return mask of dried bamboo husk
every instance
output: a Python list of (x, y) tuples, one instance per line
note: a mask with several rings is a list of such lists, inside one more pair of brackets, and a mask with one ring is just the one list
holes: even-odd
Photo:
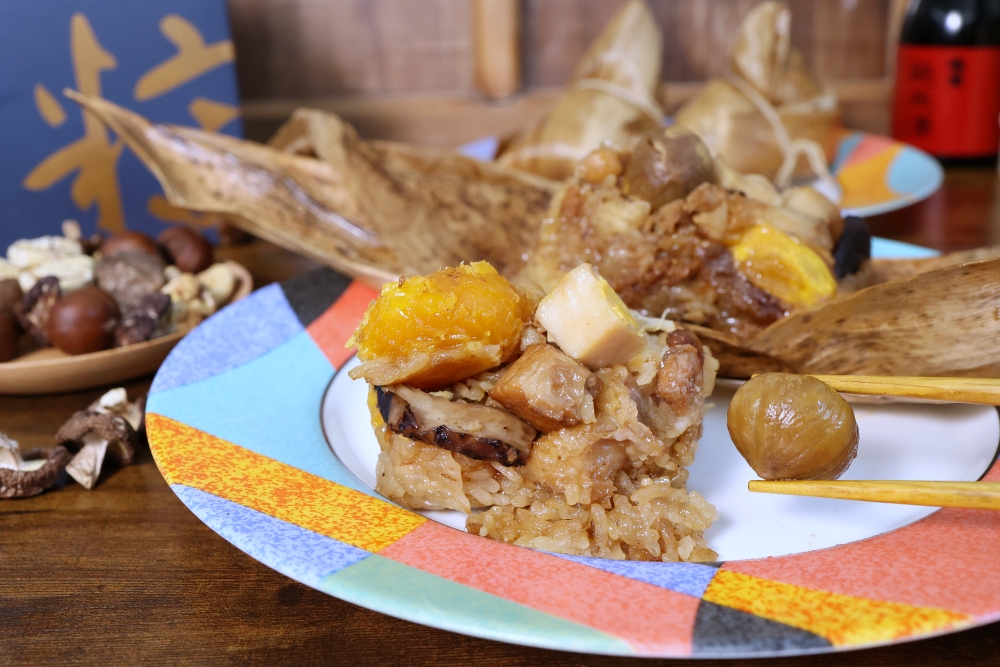
[(484, 259), (508, 274), (520, 267), (547, 210), (555, 185), (537, 177), (447, 152), (384, 142), (370, 143), (360, 139), (354, 129), (333, 114), (300, 109), (283, 135), (299, 142), (298, 153), (314, 153), (316, 158), (189, 128), (152, 124), (140, 116), (106, 101), (72, 93), (72, 97), (114, 129), (159, 180), (170, 203), (183, 208), (224, 214), (249, 232), (378, 286), (405, 273), (422, 274), (463, 262)]
[[(838, 138), (839, 114), (835, 93), (825, 89), (806, 65), (801, 53), (790, 44), (791, 13), (783, 3), (765, 2), (755, 8), (744, 20), (734, 47), (729, 77), (712, 80), (676, 113), (676, 121), (700, 135), (713, 153), (739, 172), (761, 174), (772, 180), (778, 178), (790, 147), (776, 130), (774, 120), (769, 120), (768, 113), (773, 113), (792, 144), (803, 141), (813, 142), (828, 162), (833, 156)], [(809, 173), (816, 170), (804, 159), (797, 159), (790, 175)]]
[[(314, 158), (192, 129), (151, 124), (142, 117), (107, 102), (73, 94), (74, 98), (112, 127), (159, 179), (172, 205), (233, 216), (247, 230), (376, 285), (408, 272), (425, 273), (439, 267), (481, 258), (512, 270), (530, 248), (552, 196), (552, 183), (445, 153), (390, 144), (362, 142), (350, 127), (332, 115), (309, 111), (298, 112), (285, 133), (285, 149), (320, 156)], [(723, 362), (722, 376), (741, 377), (768, 370), (837, 374), (995, 376), (1000, 370), (1000, 258), (950, 265), (997, 249), (908, 262), (917, 273), (841, 296), (816, 309), (795, 313), (773, 324), (748, 342), (711, 330), (697, 329)]]
[[(1000, 377), (1000, 258), (993, 252), (993, 258), (961, 264), (945, 264), (845, 295), (816, 309), (793, 314), (771, 325), (752, 340), (742, 341), (729, 334), (690, 325), (720, 361), (719, 377), (747, 379), (755, 374), (769, 371), (840, 375), (880, 375)], [(974, 254), (954, 253), (954, 260)], [(925, 260), (887, 260), (905, 262)]]
[(746, 348), (781, 360), (797, 372), (828, 374), (939, 376), (966, 374), (993, 374), (1000, 363), (1000, 257), (933, 270), (870, 287), (838, 298), (817, 309), (793, 314), (773, 324), (746, 344)]
[(975, 249), (948, 253), (933, 257), (911, 259), (877, 258), (870, 260), (871, 266), (871, 283), (876, 284), (907, 277), (928, 271), (982, 260), (1000, 257), (1000, 246), (991, 246)]
[(654, 98), (660, 75), (662, 55), (662, 39), (655, 19), (643, 0), (632, 0), (625, 5), (592, 45), (579, 63), (567, 88), (547, 114), (533, 127), (505, 144), (498, 156), (498, 163), (558, 180), (569, 178), (579, 160), (606, 141), (615, 146), (627, 148), (636, 137), (660, 124), (663, 114)]
[(684, 327), (695, 332), (703, 344), (707, 346), (720, 364), (720, 377), (739, 378), (749, 378), (756, 374), (767, 372), (793, 372), (792, 367), (776, 357), (745, 348), (745, 343), (732, 334), (685, 322)]

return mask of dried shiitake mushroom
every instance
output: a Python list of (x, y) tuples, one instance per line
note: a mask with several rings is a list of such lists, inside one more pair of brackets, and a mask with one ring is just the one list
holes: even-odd
[(782, 373), (763, 373), (746, 382), (735, 393), (728, 410), (728, 429), (734, 444), (754, 471), (765, 480), (812, 479), (835, 480), (846, 471), (857, 454), (859, 432), (853, 410), (846, 400), (825, 383), (811, 376)]
[(56, 441), (76, 454), (66, 468), (68, 474), (87, 489), (92, 489), (100, 474), (105, 457), (109, 456), (122, 465), (128, 465), (132, 463), (139, 440), (135, 430), (126, 418), (109, 412), (99, 412), (95, 410), (81, 410), (74, 414), (59, 430), (56, 435)]
[(61, 295), (59, 280), (52, 275), (38, 280), (24, 296), (21, 302), (15, 309), (15, 313), (22, 328), (31, 333), (39, 345), (46, 346), (50, 345), (47, 328), (51, 310)]
[(116, 346), (125, 346), (148, 340), (166, 331), (170, 324), (171, 304), (171, 297), (160, 292), (154, 292), (143, 297), (139, 304), (125, 311), (120, 322), (114, 332)]
[(99, 287), (111, 294), (124, 310), (137, 306), (145, 296), (160, 290), (167, 281), (164, 272), (166, 265), (163, 259), (158, 255), (133, 250), (102, 257), (95, 265), (95, 276)]
[(0, 433), (0, 498), (28, 497), (40, 494), (55, 483), (59, 473), (67, 464), (70, 459), (70, 453), (63, 447), (46, 448), (29, 451), (22, 457), (17, 442)]

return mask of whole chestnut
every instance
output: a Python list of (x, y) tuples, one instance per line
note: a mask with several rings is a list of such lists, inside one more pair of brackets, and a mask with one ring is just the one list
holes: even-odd
[(212, 246), (207, 239), (196, 231), (187, 227), (173, 227), (165, 230), (159, 235), (158, 240), (167, 255), (169, 262), (185, 273), (198, 273), (208, 268), (214, 262)]
[(20, 335), (20, 329), (15, 315), (10, 311), (0, 311), (0, 362), (4, 362), (14, 358), (17, 354)]
[(801, 479), (829, 480), (836, 479), (847, 470), (857, 454), (859, 431), (853, 410), (844, 398), (824, 382), (811, 376), (782, 373), (763, 373), (748, 381), (737, 390), (728, 408), (728, 430), (735, 445), (753, 470), (762, 478), (768, 480)]
[(47, 332), (50, 340), (55, 347), (69, 354), (75, 355), (99, 351), (111, 347), (114, 341), (114, 332), (121, 318), (120, 310), (114, 298), (108, 293), (96, 287), (88, 286), (59, 299), (52, 308), (48, 321)]
[(646, 134), (634, 148), (624, 175), (624, 184), (627, 194), (649, 202), (654, 210), (666, 203), (684, 197), (702, 183), (716, 181), (714, 162), (707, 147), (698, 136), (682, 127), (673, 126), (666, 128), (658, 128)]
[(141, 252), (149, 255), (160, 256), (159, 245), (149, 236), (139, 231), (124, 231), (110, 236), (101, 243), (100, 249), (102, 256), (107, 257), (129, 252)]
[(0, 280), (0, 312), (13, 312), (17, 306), (23, 300), (23, 292), (16, 277)]

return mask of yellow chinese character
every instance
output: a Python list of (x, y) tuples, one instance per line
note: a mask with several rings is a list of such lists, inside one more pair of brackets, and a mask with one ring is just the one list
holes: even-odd
[(134, 94), (136, 101), (145, 101), (166, 93), (223, 64), (232, 62), (234, 58), (234, 50), (232, 40), (222, 40), (207, 46), (198, 28), (179, 15), (173, 14), (164, 17), (159, 24), (161, 32), (178, 50), (177, 54), (145, 73), (136, 83)]
[[(119, 231), (126, 228), (117, 173), (118, 161), (124, 144), (120, 138), (110, 141), (107, 128), (87, 111), (81, 111), (85, 136), (47, 156), (23, 180), (24, 187), (34, 191), (46, 189), (72, 173), (77, 172), (71, 188), (72, 201), (83, 211), (97, 204), (97, 226), (110, 231)], [(136, 83), (134, 93), (136, 100), (143, 101), (163, 95), (208, 72), (233, 60), (233, 45), (229, 39), (206, 45), (203, 37), (196, 27), (181, 16), (170, 14), (160, 21), (160, 32), (178, 48), (176, 54), (143, 74)], [(80, 12), (71, 18), (71, 51), (77, 91), (88, 96), (101, 97), (101, 72), (117, 68), (116, 59), (101, 46), (87, 18)], [(198, 97), (190, 103), (188, 110), (199, 126), (210, 131), (216, 131), (239, 115), (238, 107)], [(208, 225), (217, 221), (217, 216), (196, 214), (171, 207), (161, 195), (154, 195), (147, 204), (150, 213), (163, 220)], [(36, 106), (43, 120), (52, 127), (59, 127), (66, 121), (66, 114), (59, 102), (41, 83), (35, 85)]]
[[(86, 111), (81, 111), (84, 125), (84, 136), (48, 156), (25, 177), (23, 184), (25, 188), (36, 191), (45, 189), (74, 172), (78, 172), (71, 187), (71, 196), (75, 205), (82, 210), (87, 210), (96, 203), (98, 211), (98, 227), (117, 232), (125, 227), (117, 174), (117, 164), (124, 144), (119, 137), (112, 143), (103, 123)], [(99, 43), (86, 17), (81, 13), (75, 13), (71, 20), (71, 51), (77, 91), (84, 95), (101, 97), (101, 72), (117, 68), (117, 61)], [(55, 98), (42, 87), (36, 87), (36, 103), (43, 118), (51, 124), (60, 124), (65, 115)]]
[[(142, 76), (135, 86), (134, 97), (139, 101), (144, 101), (166, 93), (196, 77), (233, 60), (234, 54), (232, 41), (224, 40), (206, 46), (203, 37), (195, 26), (178, 15), (168, 15), (160, 21), (160, 32), (177, 47), (178, 53)], [(188, 110), (201, 128), (215, 132), (239, 115), (239, 109), (231, 105), (198, 97), (190, 103)], [(204, 227), (212, 226), (220, 220), (215, 214), (200, 214), (171, 205), (163, 195), (155, 194), (147, 202), (147, 210), (153, 216), (166, 222), (177, 222)]]

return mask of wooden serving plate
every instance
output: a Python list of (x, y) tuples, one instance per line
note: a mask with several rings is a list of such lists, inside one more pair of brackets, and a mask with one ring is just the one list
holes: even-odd
[[(0, 365), (0, 394), (43, 394), (73, 391), (123, 382), (155, 372), (172, 349), (188, 331), (177, 332), (129, 346), (80, 355), (69, 355), (55, 348), (37, 349)], [(237, 278), (237, 285), (229, 304), (250, 295), (253, 288), (253, 279), (248, 270), (237, 262), (227, 261), (227, 265)]]

